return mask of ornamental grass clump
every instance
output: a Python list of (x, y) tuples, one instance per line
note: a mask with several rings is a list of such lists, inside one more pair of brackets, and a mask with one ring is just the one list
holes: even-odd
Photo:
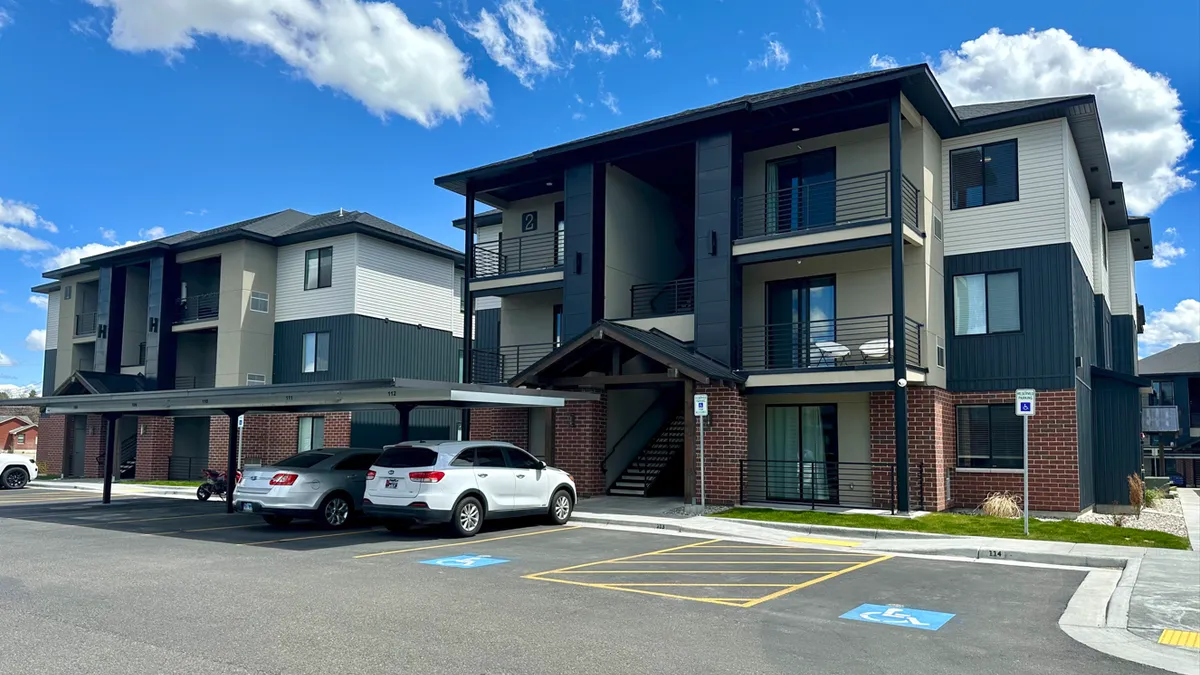
[(1005, 491), (989, 493), (981, 505), (981, 511), (985, 515), (1003, 518), (1016, 518), (1022, 515), (1020, 500), (1018, 496)]

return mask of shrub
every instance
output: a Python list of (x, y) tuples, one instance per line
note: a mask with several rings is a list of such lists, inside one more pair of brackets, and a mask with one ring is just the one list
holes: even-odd
[(1145, 484), (1137, 474), (1131, 474), (1127, 476), (1127, 481), (1129, 488), (1129, 500), (1133, 510), (1135, 518), (1140, 518), (1141, 512), (1146, 503), (1145, 497), (1146, 493)]
[(1170, 498), (1170, 494), (1169, 487), (1161, 487), (1157, 488), (1146, 488), (1144, 495), (1145, 508), (1158, 508), (1163, 500)]
[(1008, 492), (994, 492), (987, 495), (980, 508), (984, 515), (1006, 518), (1016, 518), (1022, 516), (1021, 501), (1019, 497)]

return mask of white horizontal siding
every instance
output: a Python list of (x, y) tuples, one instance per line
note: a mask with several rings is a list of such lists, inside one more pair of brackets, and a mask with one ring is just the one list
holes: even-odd
[[(57, 349), (59, 334), (58, 336), (60, 322), (59, 318), (60, 308), (60, 297), (61, 291), (56, 291), (47, 294), (47, 319), (46, 330), (45, 349), (50, 350)], [(53, 383), (46, 383), (48, 388), (53, 388)]]
[(357, 286), (353, 313), (453, 332), (461, 337), (461, 318), (455, 290), (455, 268), (451, 260), (364, 236), (359, 236), (357, 246)]
[(1109, 231), (1109, 266), (1110, 308), (1113, 315), (1136, 315), (1134, 277), (1134, 263), (1129, 230)]
[(1107, 229), (1099, 199), (1091, 199), (1089, 205), (1091, 232), (1092, 232), (1093, 284), (1094, 293), (1105, 296), (1105, 301), (1111, 303), (1108, 297), (1109, 293), (1109, 276), (1107, 244)]
[(1064, 145), (1066, 152), (1067, 190), (1067, 213), (1070, 241), (1091, 285), (1095, 290), (1096, 284), (1093, 266), (1093, 261), (1090, 210), (1090, 197), (1083, 169), (1073, 137), (1068, 129), (1064, 129)]
[[(1064, 141), (1067, 133), (1065, 121), (1055, 120), (945, 140), (942, 144), (942, 202), (945, 255), (952, 255), (1069, 242), (1066, 219), (1066, 172), (1064, 168)], [(1019, 201), (1002, 204), (955, 210), (950, 209), (950, 173), (949, 154), (951, 150), (1010, 139), (1017, 139)]]
[[(353, 313), (355, 309), (355, 276), (358, 241), (357, 235), (345, 235), (286, 246), (278, 248), (275, 295), (275, 321), (280, 322)], [(304, 267), (306, 251), (325, 247), (333, 247), (332, 285), (327, 288), (304, 290)]]

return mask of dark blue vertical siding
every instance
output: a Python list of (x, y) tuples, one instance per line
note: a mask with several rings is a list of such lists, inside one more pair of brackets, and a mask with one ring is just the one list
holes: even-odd
[(1098, 357), (1095, 303), (1095, 294), (1085, 270), (1072, 249), (1070, 250), (1072, 305), (1072, 327), (1074, 339), (1074, 353), (1073, 372), (1076, 379), (1074, 386), (1076, 397), (1077, 465), (1079, 486), (1080, 508), (1091, 505), (1094, 499), (1094, 457), (1095, 453), (1092, 414), (1093, 403), (1092, 388), (1092, 366), (1098, 365)]
[[(697, 140), (696, 144), (695, 215), (695, 347), (698, 352), (726, 364), (732, 364), (733, 325), (731, 321), (732, 313), (731, 235), (733, 192), (733, 139), (730, 133)], [(712, 244), (715, 237), (715, 252)]]
[(1094, 504), (1129, 504), (1127, 476), (1139, 472), (1141, 468), (1140, 413), (1140, 398), (1138, 386), (1122, 379), (1097, 374), (1093, 379), (1092, 413), (1094, 448)]
[(1136, 320), (1134, 316), (1117, 314), (1112, 316), (1111, 328), (1113, 364), (1111, 369), (1122, 374), (1137, 375), (1137, 343)]
[(484, 351), (494, 350), (499, 347), (500, 329), (500, 315), (502, 311), (498, 308), (478, 311), (475, 313), (474, 349)]
[(119, 372), (121, 364), (121, 344), (123, 329), (125, 286), (126, 273), (125, 268), (101, 267), (99, 275), (96, 324), (97, 328), (92, 369), (103, 372)]
[(49, 349), (44, 351), (44, 361), (41, 396), (47, 396), (54, 391), (55, 387), (57, 349)]
[(606, 165), (584, 164), (567, 169), (564, 176), (565, 254), (563, 296), (563, 340), (568, 341), (582, 333), (603, 315), (604, 228), (605, 224), (604, 199)]
[(151, 258), (148, 279), (148, 298), (145, 375), (152, 389), (173, 389), (177, 352), (175, 335), (171, 332), (172, 312), (178, 299), (179, 287), (179, 268), (174, 261), (163, 256)]
[(1111, 325), (1112, 315), (1103, 295), (1094, 295), (1095, 312), (1095, 323), (1096, 365), (1102, 368), (1109, 369), (1113, 367)]

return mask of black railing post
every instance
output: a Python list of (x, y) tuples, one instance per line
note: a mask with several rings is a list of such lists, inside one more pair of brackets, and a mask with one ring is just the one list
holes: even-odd
[[(815, 485), (816, 481), (815, 464), (810, 467), (814, 470), (810, 472), (811, 479), (810, 480), (810, 492), (809, 496), (810, 502), (810, 509), (815, 511), (816, 497)], [(802, 473), (804, 465), (808, 463), (801, 462), (801, 473)]]
[(890, 511), (893, 516), (896, 512), (896, 466), (894, 463), (888, 467), (890, 490)]
[(925, 465), (923, 461), (918, 464), (918, 469), (919, 491), (918, 489), (919, 507), (920, 510), (925, 510), (925, 475), (924, 477), (925, 469)]
[(739, 504), (744, 504), (745, 502), (744, 496), (745, 488), (745, 460), (739, 460)]

